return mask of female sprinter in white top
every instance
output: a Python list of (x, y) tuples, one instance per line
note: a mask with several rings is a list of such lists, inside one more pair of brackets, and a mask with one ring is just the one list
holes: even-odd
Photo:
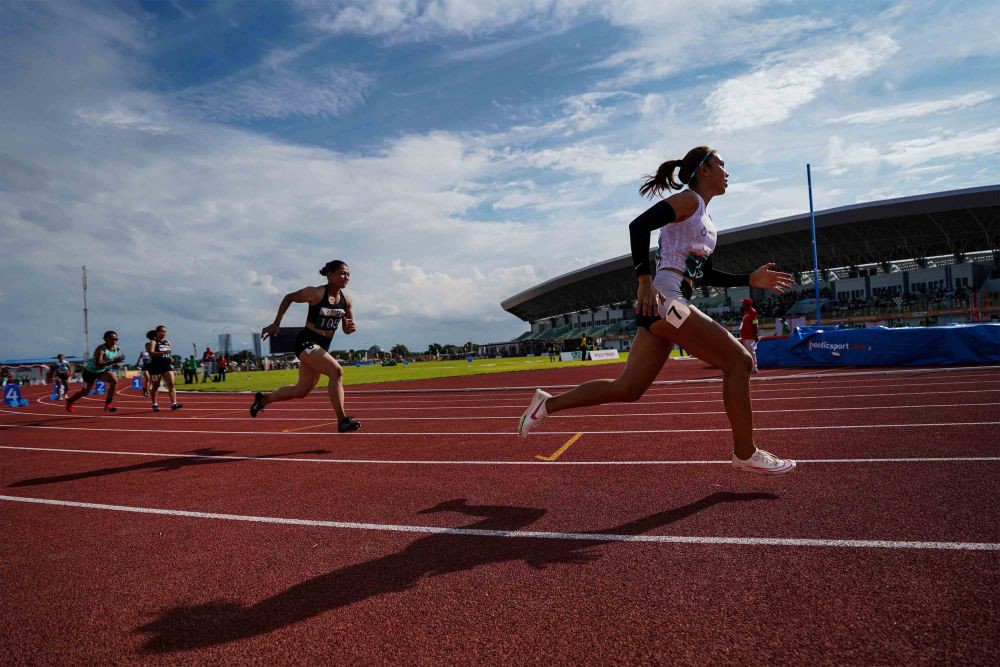
[[(650, 386), (668, 358), (674, 343), (723, 372), (723, 399), (734, 437), (733, 467), (739, 470), (779, 476), (794, 471), (796, 463), (759, 449), (754, 445), (750, 382), (753, 360), (737, 339), (689, 302), (694, 288), (704, 286), (749, 286), (783, 292), (794, 284), (791, 274), (773, 271), (774, 264), (768, 264), (747, 275), (728, 274), (712, 269), (711, 254), (715, 251), (717, 231), (706, 209), (713, 198), (726, 193), (728, 174), (718, 152), (704, 145), (690, 150), (683, 159), (664, 162), (640, 189), (640, 194), (652, 197), (671, 190), (681, 190), (649, 208), (629, 225), (633, 263), (639, 282), (636, 307), (639, 327), (623, 371), (617, 379), (590, 381), (556, 397), (538, 389), (518, 428), (521, 438), (547, 416), (571, 408), (638, 400)], [(660, 228), (660, 260), (654, 278), (649, 266), (649, 232)]]

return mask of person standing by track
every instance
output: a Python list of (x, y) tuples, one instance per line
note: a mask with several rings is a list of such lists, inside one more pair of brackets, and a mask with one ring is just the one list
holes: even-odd
[(172, 345), (166, 337), (168, 329), (162, 324), (147, 334), (148, 341), (146, 345), (146, 351), (150, 354), (151, 360), (149, 367), (151, 378), (151, 407), (154, 412), (160, 412), (160, 408), (157, 402), (157, 394), (159, 390), (161, 379), (167, 387), (171, 402), (170, 410), (177, 410), (184, 406), (177, 401), (173, 367), (172, 362)]
[[(749, 382), (754, 362), (739, 341), (690, 302), (694, 288), (705, 286), (749, 286), (783, 292), (794, 284), (792, 275), (774, 271), (771, 262), (746, 275), (727, 274), (712, 268), (711, 256), (716, 247), (717, 231), (706, 209), (711, 200), (727, 191), (728, 172), (718, 152), (707, 146), (692, 148), (682, 159), (665, 161), (640, 187), (640, 194), (653, 197), (668, 191), (685, 189), (659, 201), (629, 224), (632, 259), (639, 284), (636, 304), (638, 330), (622, 373), (614, 380), (593, 380), (555, 397), (539, 388), (520, 420), (517, 434), (522, 437), (549, 415), (572, 408), (638, 400), (650, 386), (668, 358), (674, 342), (698, 358), (722, 370), (724, 404), (734, 437), (732, 464), (736, 470), (779, 476), (794, 471), (796, 464), (755, 447)], [(653, 277), (649, 262), (649, 233), (660, 228), (658, 267)]]
[(279, 334), (281, 320), (292, 303), (308, 303), (307, 323), (295, 340), (295, 353), (300, 362), (297, 384), (282, 387), (267, 395), (257, 391), (249, 412), (253, 418), (270, 403), (306, 397), (316, 386), (322, 374), (329, 378), (328, 397), (338, 417), (338, 431), (342, 433), (359, 430), (362, 424), (348, 416), (344, 409), (343, 368), (328, 352), (335, 333), (342, 322), (344, 333), (349, 335), (355, 331), (352, 299), (343, 291), (350, 279), (350, 270), (347, 264), (339, 259), (329, 262), (318, 272), (327, 279), (326, 285), (305, 287), (284, 297), (280, 305), (274, 322), (262, 328), (261, 339)]
[(112, 413), (118, 411), (113, 402), (117, 384), (117, 379), (111, 368), (121, 363), (126, 359), (117, 344), (118, 336), (116, 332), (108, 330), (103, 334), (103, 343), (96, 348), (93, 355), (86, 363), (83, 370), (83, 388), (67, 399), (65, 407), (68, 412), (74, 412), (74, 403), (86, 395), (98, 380), (104, 381), (107, 385), (107, 389), (104, 410)]
[(743, 316), (739, 333), (740, 341), (751, 357), (753, 361), (752, 373), (758, 373), (757, 359), (755, 350), (759, 341), (758, 316), (758, 312), (754, 307), (752, 298), (744, 298), (741, 303), (743, 310)]

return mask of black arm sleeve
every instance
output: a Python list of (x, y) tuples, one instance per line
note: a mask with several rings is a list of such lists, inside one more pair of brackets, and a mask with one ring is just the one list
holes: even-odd
[(653, 230), (658, 229), (675, 220), (675, 213), (672, 207), (666, 200), (662, 200), (648, 209), (629, 224), (630, 243), (633, 265), (637, 276), (652, 274), (649, 264), (649, 235)]
[(715, 270), (712, 266), (712, 259), (710, 256), (703, 266), (703, 274), (702, 278), (698, 283), (703, 286), (730, 287), (749, 286), (750, 274), (731, 274)]

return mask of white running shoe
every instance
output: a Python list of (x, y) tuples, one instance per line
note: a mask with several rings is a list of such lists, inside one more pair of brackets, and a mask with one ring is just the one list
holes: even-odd
[(523, 414), (519, 423), (518, 436), (523, 439), (527, 436), (530, 431), (534, 427), (548, 416), (545, 406), (545, 401), (552, 396), (541, 389), (537, 389), (528, 408)]
[(757, 449), (753, 455), (747, 460), (739, 459), (734, 452), (733, 459), (733, 466), (736, 470), (759, 473), (771, 476), (775, 476), (787, 474), (793, 472), (796, 466), (795, 461), (787, 459), (781, 459), (770, 453), (763, 450)]

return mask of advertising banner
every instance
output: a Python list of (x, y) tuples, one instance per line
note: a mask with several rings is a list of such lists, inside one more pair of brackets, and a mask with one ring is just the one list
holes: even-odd
[(851, 329), (836, 327), (798, 327), (786, 338), (762, 338), (757, 351), (758, 365), (764, 367), (878, 366), (954, 365), (959, 364), (1000, 362), (1000, 324), (968, 324), (934, 327), (915, 327)]
[(593, 360), (620, 359), (619, 354), (617, 350), (595, 350), (588, 352), (589, 359)]

